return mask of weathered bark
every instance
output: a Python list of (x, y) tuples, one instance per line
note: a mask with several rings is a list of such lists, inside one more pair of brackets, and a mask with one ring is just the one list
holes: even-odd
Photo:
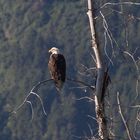
[(105, 69), (102, 56), (100, 50), (99, 45), (97, 43), (97, 38), (95, 29), (95, 25), (93, 9), (92, 4), (93, 6), (93, 0), (88, 0), (88, 10), (87, 14), (89, 18), (90, 28), (91, 32), (91, 36), (92, 46), (91, 46), (95, 54), (96, 61), (97, 73), (96, 87), (95, 88), (96, 92), (95, 97), (93, 97), (95, 100), (95, 106), (96, 116), (99, 127), (98, 131), (100, 139), (102, 140), (106, 140), (110, 139), (108, 137), (107, 125), (106, 124), (104, 112), (104, 99), (103, 99), (105, 91), (104, 86), (104, 85), (106, 81), (104, 81), (105, 75)]

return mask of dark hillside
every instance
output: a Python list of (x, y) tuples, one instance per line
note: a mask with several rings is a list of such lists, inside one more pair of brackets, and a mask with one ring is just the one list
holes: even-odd
[[(67, 65), (67, 76), (71, 78), (78, 79), (94, 85), (95, 81), (91, 72), (85, 72), (86, 67), (90, 68), (94, 66), (94, 62), (91, 56), (90, 43), (90, 32), (87, 14), (86, 1), (82, 0), (0, 0), (0, 140), (73, 140), (84, 139), (83, 136), (91, 136), (91, 128), (96, 135), (96, 122), (91, 117), (94, 113), (94, 104), (85, 99), (83, 100), (76, 100), (81, 97), (91, 95), (91, 90), (87, 88), (74, 88), (80, 85), (70, 82), (70, 81), (65, 84), (64, 92), (61, 96), (61, 104), (53, 83), (51, 82), (41, 87), (38, 92), (43, 101), (47, 114), (47, 118), (43, 113), (41, 105), (38, 99), (34, 96), (30, 96), (34, 110), (34, 116), (32, 121), (32, 111), (29, 104), (24, 105), (15, 115), (10, 113), (19, 106), (31, 89), (33, 85), (40, 81), (50, 78), (48, 67), (48, 61), (49, 57), (48, 50), (53, 46), (60, 48), (66, 57)], [(113, 42), (116, 57), (113, 59), (114, 65), (110, 66), (109, 72), (111, 76), (112, 82), (109, 93), (111, 95), (110, 100), (112, 104), (116, 104), (116, 92), (119, 91), (121, 95), (122, 103), (125, 99), (125, 105), (129, 105), (134, 95), (136, 96), (135, 82), (137, 77), (136, 68), (131, 58), (127, 55), (122, 53), (122, 51), (126, 50), (133, 53), (137, 47), (138, 48), (134, 56), (134, 58), (138, 59), (140, 52), (139, 46), (140, 34), (139, 32), (140, 26), (139, 18), (131, 19), (127, 19), (129, 15), (134, 14), (134, 17), (140, 17), (140, 12), (139, 7), (135, 7), (129, 6), (124, 9), (125, 11), (129, 45), (126, 46), (124, 23), (122, 23), (122, 18), (114, 11), (111, 12), (107, 9), (104, 10), (108, 22), (110, 30), (117, 43)], [(99, 43), (102, 49), (104, 46), (104, 30), (101, 16), (97, 20), (96, 25), (99, 39)], [(131, 112), (127, 120), (131, 122), (131, 118), (134, 118), (136, 111), (126, 109), (125, 112)], [(97, 5), (96, 14), (99, 15), (99, 11), (98, 7), (104, 3), (98, 1), (96, 4)], [(111, 45), (108, 38), (108, 47), (107, 51), (110, 56), (111, 54)], [(115, 130), (119, 135), (123, 128), (118, 126)], [(139, 99), (139, 95), (135, 102), (138, 103)], [(130, 123), (131, 128), (133, 129), (133, 123)], [(106, 63), (108, 63), (108, 59), (106, 58)], [(116, 119), (119, 117), (115, 114)], [(104, 56), (106, 55), (103, 50)]]

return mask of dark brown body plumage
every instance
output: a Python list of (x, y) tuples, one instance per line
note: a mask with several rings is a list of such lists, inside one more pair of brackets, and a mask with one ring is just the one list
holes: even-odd
[(57, 89), (60, 90), (62, 89), (63, 85), (64, 81), (65, 83), (66, 71), (66, 64), (64, 56), (61, 54), (51, 54), (48, 65), (50, 71), (51, 77), (54, 81)]

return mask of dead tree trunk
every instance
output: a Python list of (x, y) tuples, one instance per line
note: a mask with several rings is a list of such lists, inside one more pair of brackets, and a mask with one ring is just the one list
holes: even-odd
[(95, 108), (96, 116), (99, 128), (98, 131), (99, 135), (99, 139), (103, 140), (107, 140), (109, 139), (108, 136), (107, 126), (106, 124), (104, 112), (104, 95), (105, 91), (104, 86), (105, 85), (107, 81), (105, 81), (105, 77), (106, 77), (104, 64), (102, 56), (100, 50), (99, 45), (97, 43), (97, 38), (95, 29), (95, 25), (93, 9), (93, 0), (88, 0), (88, 10), (87, 14), (89, 18), (90, 28), (91, 32), (91, 36), (92, 46), (91, 46), (94, 52), (96, 61), (97, 73), (96, 87), (95, 88), (96, 92), (94, 97), (93, 97), (95, 100)]

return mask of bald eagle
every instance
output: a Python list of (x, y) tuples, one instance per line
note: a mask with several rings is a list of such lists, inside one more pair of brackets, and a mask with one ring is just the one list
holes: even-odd
[(54, 47), (50, 49), (49, 52), (50, 53), (51, 53), (49, 61), (48, 66), (51, 76), (52, 80), (53, 79), (57, 89), (59, 91), (61, 90), (65, 81), (66, 73), (66, 62), (64, 56), (61, 54), (59, 49)]

